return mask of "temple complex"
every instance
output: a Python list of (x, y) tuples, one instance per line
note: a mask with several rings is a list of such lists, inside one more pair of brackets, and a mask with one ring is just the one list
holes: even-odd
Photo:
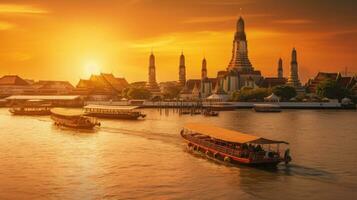
[(218, 72), (217, 77), (219, 79), (221, 85), (226, 92), (230, 94), (233, 92), (237, 91), (244, 87), (256, 87), (262, 79), (261, 72), (257, 70), (255, 70), (250, 61), (248, 57), (248, 48), (245, 30), (245, 26), (244, 21), (242, 17), (240, 17), (237, 22), (236, 28), (236, 32), (234, 36), (232, 52), (232, 57), (228, 65), (226, 72)]
[(232, 57), (227, 69), (229, 71), (233, 70), (241, 72), (250, 72), (255, 70), (252, 66), (248, 57), (248, 50), (246, 37), (244, 21), (242, 17), (241, 16), (237, 22), (236, 29), (236, 31), (233, 42)]

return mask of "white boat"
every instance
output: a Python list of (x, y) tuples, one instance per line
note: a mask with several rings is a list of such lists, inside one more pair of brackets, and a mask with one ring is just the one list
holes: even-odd
[(90, 116), (102, 118), (126, 119), (133, 119), (135, 120), (141, 117), (144, 118), (146, 115), (137, 110), (138, 106), (126, 106), (98, 105), (88, 105), (84, 107), (84, 111), (87, 116)]

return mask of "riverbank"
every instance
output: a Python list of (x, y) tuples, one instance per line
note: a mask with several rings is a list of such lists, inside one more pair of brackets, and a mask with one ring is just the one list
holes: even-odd
[[(255, 104), (265, 104), (268, 102), (208, 102), (159, 102), (143, 101), (137, 106), (144, 108), (180, 108), (201, 107), (205, 108), (208, 107), (223, 108), (240, 109), (249, 108), (253, 108)], [(335, 102), (275, 102), (270, 104), (274, 104), (278, 105), (282, 108), (287, 109), (356, 109), (356, 105), (348, 107), (344, 107), (341, 103)], [(88, 101), (84, 103), (87, 105), (89, 104), (112, 105), (116, 105), (120, 106), (129, 105), (134, 105), (126, 101), (125, 102), (121, 101), (114, 102), (102, 101)]]
[[(84, 105), (94, 104), (99, 105), (103, 105), (124, 106), (133, 105), (138, 106), (141, 108), (189, 108), (196, 107), (203, 108), (215, 108), (224, 110), (243, 109), (248, 109), (252, 108), (257, 104), (274, 104), (279, 106), (284, 109), (356, 109), (356, 105), (343, 106), (343, 104), (336, 102), (186, 102), (188, 101), (182, 102), (160, 102), (144, 101), (133, 103), (129, 101), (85, 101)], [(0, 107), (9, 107), (4, 105), (0, 105)], [(83, 107), (81, 106), (69, 106), (72, 107)]]

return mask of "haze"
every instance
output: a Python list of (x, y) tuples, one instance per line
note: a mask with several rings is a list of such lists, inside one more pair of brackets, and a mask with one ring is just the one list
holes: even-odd
[(186, 57), (187, 75), (189, 79), (199, 77), (202, 58), (205, 56), (208, 62), (208, 76), (215, 77), (218, 70), (223, 70), (227, 67), (231, 54), (232, 42), (237, 18), (241, 15), (245, 18), (248, 43), (249, 56), (255, 68), (262, 71), (264, 76), (272, 76), (276, 74), (278, 57), (283, 57), (285, 74), (289, 73), (290, 52), (293, 47), (297, 48), (300, 67), (299, 71), (303, 81), (313, 76), (319, 71), (344, 71), (346, 67), (351, 74), (357, 72), (357, 33), (356, 15), (357, 3), (352, 0), (335, 1), (331, 0), (298, 1), (266, 0), (262, 1), (254, 0), (183, 0), (177, 1), (159, 0), (87, 1), (83, 0), (69, 1), (36, 1), (32, 0), (20, 1), (0, 1), (0, 74), (17, 74), (25, 78), (52, 80), (68, 80), (75, 84), (80, 78), (87, 78), (92, 73), (106, 72), (125, 77), (129, 82), (147, 80), (148, 57), (152, 49), (156, 57), (157, 75), (158, 81), (178, 80), (178, 57), (182, 50)]

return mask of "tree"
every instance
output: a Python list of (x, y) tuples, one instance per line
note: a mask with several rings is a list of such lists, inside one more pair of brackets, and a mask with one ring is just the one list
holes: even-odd
[(251, 88), (242, 88), (239, 93), (237, 100), (240, 101), (264, 101), (264, 98), (270, 94), (271, 93), (270, 89), (262, 88), (253, 89)]
[(180, 86), (176, 85), (170, 85), (166, 87), (165, 88), (163, 94), (164, 98), (169, 99), (171, 99), (178, 98), (181, 90), (182, 88)]
[(234, 101), (238, 101), (239, 97), (239, 92), (234, 91), (231, 95), (230, 100)]
[(338, 99), (340, 100), (345, 97), (349, 97), (351, 93), (349, 90), (341, 86), (336, 80), (328, 79), (319, 84), (317, 87), (317, 94), (322, 97), (325, 97), (331, 99)]
[(133, 87), (129, 89), (127, 93), (127, 96), (132, 99), (150, 99), (152, 95), (150, 91), (148, 89), (141, 87)]
[(281, 98), (282, 101), (287, 101), (296, 96), (297, 94), (295, 88), (287, 85), (279, 85), (281, 86), (277, 86), (273, 89), (273, 93)]

